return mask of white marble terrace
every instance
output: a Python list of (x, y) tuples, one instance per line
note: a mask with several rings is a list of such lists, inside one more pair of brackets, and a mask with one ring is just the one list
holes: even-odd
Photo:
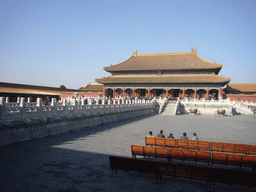
[(14, 121), (23, 121), (24, 123), (39, 122), (46, 122), (48, 118), (57, 120), (62, 119), (68, 119), (80, 117), (86, 117), (102, 115), (140, 110), (150, 108), (156, 103), (156, 99), (149, 100), (141, 99), (131, 99), (119, 98), (113, 99), (91, 98), (71, 98), (63, 99), (58, 101), (54, 98), (45, 106), (41, 98), (37, 98), (37, 102), (30, 102), (30, 98), (26, 103), (24, 98), (18, 98), (18, 102), (9, 102), (9, 97), (0, 97), (0, 125), (7, 125)]

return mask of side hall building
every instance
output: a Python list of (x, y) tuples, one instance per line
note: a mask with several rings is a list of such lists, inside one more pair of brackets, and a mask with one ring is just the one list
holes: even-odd
[(201, 98), (207, 99), (212, 97), (216, 99), (223, 96), (223, 92), (222, 87), (229, 83), (231, 79), (226, 77), (220, 76), (218, 74), (223, 66), (222, 64), (218, 64), (214, 62), (210, 62), (203, 59), (198, 55), (196, 49), (191, 48), (191, 52), (175, 53), (142, 54), (138, 54), (138, 52), (134, 51), (132, 56), (127, 60), (119, 64), (108, 66), (110, 67), (104, 67), (104, 70), (112, 74), (108, 77), (103, 77), (94, 81), (103, 84), (103, 96), (110, 97), (126, 96), (139, 97), (150, 97), (159, 96), (175, 98), (180, 97), (182, 98), (187, 97), (200, 99)]

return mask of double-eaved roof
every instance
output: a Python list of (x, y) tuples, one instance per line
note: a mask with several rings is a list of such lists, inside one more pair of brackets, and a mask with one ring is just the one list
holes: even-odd
[[(133, 53), (132, 57), (122, 63), (104, 68), (104, 70), (112, 73), (112, 76), (106, 77), (100, 79), (96, 79), (96, 82), (104, 84), (119, 83), (174, 83), (215, 83), (220, 84), (223, 86), (230, 82), (230, 78), (219, 76), (217, 75), (221, 69), (223, 65), (221, 64), (217, 64), (214, 62), (210, 62), (203, 59), (197, 54), (196, 49), (192, 48), (192, 52), (178, 53), (142, 54), (137, 54), (137, 51)], [(142, 73), (140, 72), (155, 71), (148, 73)], [(195, 71), (193, 75), (188, 71)], [(168, 71), (173, 71), (173, 73), (167, 72)], [(202, 75), (200, 71), (204, 71)]]
[(127, 60), (119, 64), (107, 67), (104, 67), (104, 71), (105, 70), (109, 72), (122, 71), (126, 71), (157, 70), (187, 70), (216, 69), (217, 73), (219, 72), (223, 65), (221, 64), (217, 64), (214, 62), (210, 62), (203, 59), (195, 52), (197, 51), (193, 51), (191, 52), (177, 53), (143, 54), (134, 54)]

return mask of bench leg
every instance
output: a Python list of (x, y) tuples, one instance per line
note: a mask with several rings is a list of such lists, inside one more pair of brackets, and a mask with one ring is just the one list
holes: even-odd
[(113, 178), (113, 169), (111, 169), (111, 178)]

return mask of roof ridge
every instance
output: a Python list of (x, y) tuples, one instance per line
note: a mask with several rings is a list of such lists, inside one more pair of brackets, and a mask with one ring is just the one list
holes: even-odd
[(169, 55), (177, 55), (190, 54), (194, 54), (194, 52), (178, 52), (174, 53), (156, 53), (142, 54), (138, 54), (134, 57), (141, 56), (157, 56), (160, 55), (158, 56)]

